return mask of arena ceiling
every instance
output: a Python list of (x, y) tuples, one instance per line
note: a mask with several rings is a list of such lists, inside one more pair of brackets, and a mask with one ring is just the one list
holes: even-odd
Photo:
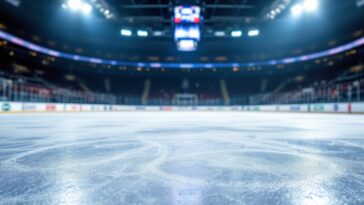
[[(264, 29), (265, 25), (273, 24), (280, 20), (289, 18), (290, 8), (296, 3), (302, 0), (121, 0), (84, 0), (93, 5), (92, 17), (89, 23), (109, 25), (113, 27), (119, 32), (121, 27), (140, 28), (146, 29), (151, 32), (156, 31), (161, 31), (164, 33), (158, 37), (171, 37), (173, 9), (175, 5), (184, 4), (197, 5), (201, 6), (203, 19), (203, 33), (204, 37), (214, 37), (214, 31), (226, 31), (227, 35), (231, 30), (238, 29), (246, 30), (252, 28)], [(62, 15), (61, 6), (68, 0), (57, 0), (53, 1), (45, 0), (4, 0), (0, 5), (0, 9), (6, 9), (7, 5), (15, 5), (15, 10), (9, 14), (15, 16), (20, 15), (35, 19), (39, 24), (44, 25), (52, 24), (52, 17), (56, 14)], [(325, 12), (331, 22), (325, 22), (332, 24), (343, 19), (347, 18), (355, 12), (360, 12), (355, 9), (358, 0), (318, 0), (320, 3), (320, 12)], [(352, 25), (359, 22), (351, 22)], [(6, 17), (6, 13), (2, 14)]]
[[(167, 56), (180, 55), (176, 50), (172, 37), (172, 14), (175, 1), (161, 0), (89, 0), (93, 5), (92, 15), (87, 18), (62, 9), (62, 4), (67, 0), (57, 0), (53, 1), (45, 0), (6, 0), (0, 3), (0, 17), (7, 25), (8, 29), (19, 29), (28, 36), (19, 35), (31, 41), (34, 35), (44, 40), (38, 43), (42, 45), (51, 41), (56, 45), (63, 45), (55, 48), (62, 50), (67, 47), (83, 48), (87, 51), (95, 51), (99, 53), (123, 53), (127, 51), (131, 54), (154, 56), (157, 47), (158, 54)], [(315, 50), (305, 50), (304, 46), (312, 48), (315, 43), (317, 49), (324, 49), (329, 41), (340, 39), (347, 42), (351, 40), (346, 36), (364, 27), (359, 17), (363, 17), (364, 6), (360, 7), (356, 4), (357, 0), (320, 0), (320, 6), (318, 14), (301, 18), (293, 19), (290, 13), (290, 8), (297, 0), (197, 0), (190, 4), (200, 5), (203, 13), (203, 38), (198, 52), (186, 55), (187, 60), (205, 55), (225, 56), (230, 55), (254, 56), (272, 53), (282, 53), (282, 58), (286, 53), (282, 51), (302, 50), (301, 55)], [(164, 35), (156, 36), (151, 35), (143, 39), (137, 37), (127, 38), (120, 37), (120, 29), (125, 27), (135, 29), (143, 28), (151, 32), (156, 31), (162, 31)], [(245, 31), (251, 28), (258, 28), (261, 32), (260, 38), (250, 38), (246, 36), (239, 39), (230, 38), (229, 32), (234, 29), (241, 29)], [(266, 16), (282, 4), (286, 4), (286, 9), (281, 9), (280, 14), (273, 19)], [(215, 36), (214, 31), (224, 30), (228, 34), (223, 38)], [(105, 16), (106, 9), (110, 15), (109, 17)], [(13, 2), (19, 2), (18, 6)], [(102, 6), (101, 10), (98, 5)]]
[[(218, 30), (222, 30), (229, 31), (235, 28), (239, 28), (255, 27), (267, 19), (266, 16), (271, 10), (281, 4), (287, 5), (291, 0), (200, 0), (184, 1), (172, 0), (90, 0), (94, 8), (93, 14), (99, 19), (114, 25), (143, 28), (153, 31), (163, 31), (163, 37), (171, 37), (171, 19), (173, 15), (173, 6), (181, 4), (201, 5), (203, 18), (203, 27), (204, 35), (212, 37), (213, 31)], [(50, 0), (39, 0), (35, 1), (29, 0), (7, 0), (10, 1), (17, 1), (21, 2), (18, 8), (23, 8), (33, 15), (38, 15), (40, 20), (45, 16), (53, 15), (60, 7), (65, 0), (48, 1)], [(111, 14), (109, 18), (105, 18), (105, 13), (106, 9)]]
[[(274, 3), (279, 1), (275, 0), (207, 0), (199, 2), (193, 2), (191, 3), (199, 5), (203, 8), (204, 24), (207, 26), (231, 26), (235, 24), (239, 25), (253, 22), (263, 17), (263, 12)], [(160, 25), (169, 26), (171, 22), (171, 18), (173, 10), (173, 6), (178, 3), (168, 0), (130, 0), (126, 1), (108, 0), (102, 0), (105, 2), (111, 7), (116, 14), (116, 19), (123, 21), (136, 22), (136, 23)]]

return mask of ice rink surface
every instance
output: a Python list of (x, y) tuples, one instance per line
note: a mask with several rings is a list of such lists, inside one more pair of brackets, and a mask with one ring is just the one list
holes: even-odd
[(129, 113), (25, 114), (0, 115), (0, 204), (53, 204), (76, 205), (110, 204), (141, 205), (229, 205), (262, 204), (326, 205), (337, 204), (364, 204), (364, 116), (356, 115), (256, 113), (206, 112), (127, 112)]

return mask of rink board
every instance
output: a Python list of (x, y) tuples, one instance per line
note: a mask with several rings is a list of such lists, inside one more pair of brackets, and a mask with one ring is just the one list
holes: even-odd
[(83, 104), (46, 103), (18, 102), (0, 102), (0, 113), (19, 112), (109, 112), (132, 111), (153, 111), (157, 112), (162, 111), (162, 112), (175, 111), (235, 111), (258, 112), (300, 112), (305, 113), (309, 112), (316, 113), (364, 113), (364, 103), (329, 103), (307, 104), (276, 105), (228, 106), (140, 106), (118, 105)]

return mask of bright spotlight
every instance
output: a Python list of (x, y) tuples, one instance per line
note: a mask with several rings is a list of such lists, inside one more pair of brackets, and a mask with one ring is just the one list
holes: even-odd
[(92, 6), (88, 3), (83, 3), (81, 8), (83, 13), (86, 14), (90, 14), (92, 10)]
[(121, 31), (121, 35), (124, 36), (132, 36), (132, 31), (127, 29), (122, 29)]
[(251, 29), (248, 33), (248, 36), (252, 37), (257, 36), (261, 33), (260, 32), (258, 29), (254, 29), (252, 31)]
[(82, 6), (82, 1), (80, 0), (68, 0), (67, 5), (71, 10), (77, 10), (81, 8)]
[(141, 37), (147, 37), (148, 35), (148, 31), (142, 30), (138, 30), (137, 33), (138, 36)]
[(241, 37), (242, 35), (242, 31), (238, 30), (234, 31), (232, 31), (231, 34), (232, 37)]
[(296, 16), (301, 14), (303, 12), (304, 8), (301, 4), (296, 4), (298, 5), (294, 5), (291, 9), (291, 13)]
[(316, 0), (305, 0), (303, 4), (303, 5), (305, 9), (305, 10), (309, 11), (313, 11), (317, 10), (318, 6), (318, 1)]

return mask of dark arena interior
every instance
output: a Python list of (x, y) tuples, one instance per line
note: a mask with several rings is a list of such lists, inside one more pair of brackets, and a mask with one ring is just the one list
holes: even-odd
[(364, 205), (364, 0), (50, 0), (1, 0), (0, 5), (0, 205), (108, 205), (113, 204), (138, 205)]

